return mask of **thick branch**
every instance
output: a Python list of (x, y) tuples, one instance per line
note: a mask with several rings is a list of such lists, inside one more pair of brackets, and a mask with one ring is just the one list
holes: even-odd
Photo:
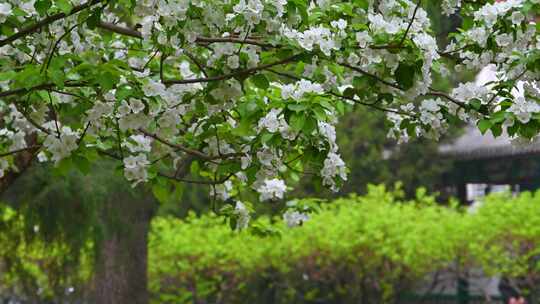
[(97, 4), (102, 2), (104, 0), (92, 0), (88, 2), (77, 6), (72, 9), (70, 13), (66, 14), (62, 12), (45, 18), (41, 20), (34, 24), (22, 29), (18, 32), (0, 41), (0, 47), (1, 47), (35, 32), (39, 31), (43, 27), (48, 25), (56, 21), (72, 15), (77, 13), (83, 10), (91, 7)]

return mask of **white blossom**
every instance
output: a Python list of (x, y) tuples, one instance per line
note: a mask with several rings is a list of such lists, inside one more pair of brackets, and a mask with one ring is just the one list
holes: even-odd
[(71, 155), (71, 152), (78, 148), (78, 141), (77, 143), (79, 137), (77, 133), (73, 131), (69, 126), (65, 126), (60, 129), (58, 135), (56, 131), (51, 132), (46, 138), (43, 144), (47, 151), (52, 154), (51, 160), (57, 163), (61, 160)]
[(324, 162), (323, 170), (322, 168), (321, 172), (321, 176), (323, 179), (323, 184), (330, 187), (333, 191), (337, 191), (338, 189), (335, 182), (335, 178), (339, 176), (343, 181), (347, 180), (346, 166), (344, 162), (338, 154), (333, 152), (329, 152)]
[(146, 155), (141, 153), (135, 156), (129, 156), (123, 159), (124, 167), (124, 175), (128, 181), (132, 181), (134, 186), (141, 182), (147, 182), (148, 178), (147, 168), (150, 163), (147, 159)]
[(540, 113), (540, 105), (535, 101), (530, 101), (526, 100), (524, 96), (519, 96), (515, 98), (514, 102), (508, 110), (508, 112), (513, 113), (520, 122), (524, 123), (528, 123), (534, 113)]
[(237, 230), (241, 230), (247, 228), (249, 224), (251, 216), (250, 215), (249, 211), (245, 205), (241, 202), (237, 200), (234, 210), (234, 214), (237, 215), (236, 228)]
[(266, 180), (264, 182), (257, 190), (260, 194), (260, 201), (264, 201), (272, 199), (282, 199), (286, 190), (286, 186), (283, 180), (278, 179), (274, 179)]
[(291, 228), (294, 227), (298, 226), (305, 222), (309, 220), (309, 216), (307, 214), (299, 212), (300, 211), (287, 210), (283, 215), (283, 219), (287, 226)]

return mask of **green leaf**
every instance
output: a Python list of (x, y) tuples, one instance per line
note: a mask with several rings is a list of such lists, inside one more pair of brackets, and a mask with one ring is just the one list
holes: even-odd
[(502, 125), (500, 124), (495, 124), (490, 128), (492, 129), (490, 129), (493, 135), (493, 136), (497, 137), (501, 135), (502, 133)]
[(199, 175), (200, 170), (200, 166), (198, 161), (193, 161), (190, 166), (190, 171), (192, 175)]
[(56, 0), (55, 5), (66, 15), (70, 13), (73, 7), (69, 0)]
[(252, 135), (255, 131), (253, 127), (254, 118), (252, 117), (243, 117), (240, 121), (240, 122), (232, 131), (233, 134), (239, 136), (247, 136)]
[(262, 143), (266, 143), (271, 140), (274, 134), (267, 132), (265, 132), (261, 137), (261, 141)]
[(317, 122), (313, 117), (309, 116), (308, 116), (304, 124), (303, 128), (303, 132), (306, 134), (311, 134), (317, 127)]
[(495, 113), (490, 117), (490, 121), (495, 124), (497, 123), (501, 123), (501, 122), (505, 121), (506, 117), (506, 112), (502, 111), (500, 111)]
[(47, 71), (47, 75), (53, 83), (57, 85), (59, 87), (58, 88), (62, 89), (64, 86), (65, 79), (65, 75), (62, 70), (58, 69), (50, 69), (48, 70)]
[(470, 100), (469, 104), (476, 110), (480, 110), (480, 109), (482, 105), (480, 100), (475, 98), (475, 99)]
[(118, 75), (114, 74), (109, 71), (104, 71), (106, 72), (102, 73), (97, 81), (104, 91), (106, 91), (110, 90), (119, 82), (119, 78)]
[(62, 176), (67, 176), (73, 167), (74, 166), (72, 158), (66, 158), (64, 159), (63, 159), (58, 163), (54, 169), (54, 171), (58, 174)]
[(162, 182), (156, 182), (152, 187), (152, 192), (154, 196), (159, 202), (163, 204), (169, 201), (169, 194), (170, 192), (168, 188), (166, 183)]
[(414, 84), (415, 72), (415, 66), (403, 63), (400, 63), (398, 67), (395, 72), (396, 81), (403, 89), (407, 90), (411, 88)]
[(101, 19), (101, 14), (102, 10), (100, 9), (98, 9), (94, 11), (87, 20), (87, 24), (90, 29), (95, 29), (99, 23)]
[(490, 120), (486, 119), (481, 119), (478, 123), (477, 125), (479, 129), (482, 134), (485, 134), (486, 131), (491, 128), (493, 124), (492, 123)]
[(294, 103), (296, 104), (288, 104), (287, 107), (290, 110), (296, 112), (298, 112), (306, 110), (309, 107), (305, 104), (298, 104)]
[(86, 158), (82, 156), (78, 155), (74, 155), (73, 158), (73, 160), (76, 166), (79, 170), (79, 171), (85, 175), (87, 175), (91, 170), (91, 165), (90, 161)]
[(264, 74), (257, 74), (250, 78), (251, 80), (254, 84), (257, 87), (264, 90), (268, 89), (269, 85), (269, 81), (268, 80)]
[(288, 122), (292, 129), (296, 131), (301, 131), (306, 121), (306, 115), (302, 113), (296, 112), (290, 117), (289, 122)]
[(12, 71), (8, 71), (0, 73), (0, 81), (8, 81), (14, 78), (17, 74), (15, 71), (11, 70)]
[(52, 4), (50, 0), (39, 0), (34, 3), (34, 7), (39, 14), (41, 15), (45, 15), (47, 11), (51, 6)]
[(40, 72), (38, 66), (34, 65), (28, 65), (23, 71), (18, 73), (14, 78), (17, 85), (17, 86), (26, 88), (28, 89), (40, 84), (43, 82), (43, 76)]

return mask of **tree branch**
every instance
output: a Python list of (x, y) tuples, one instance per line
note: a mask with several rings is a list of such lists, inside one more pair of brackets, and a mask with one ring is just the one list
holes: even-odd
[(68, 14), (62, 13), (55, 14), (45, 18), (41, 20), (34, 24), (22, 29), (18, 32), (0, 41), (0, 47), (1, 47), (35, 32), (39, 30), (43, 27), (48, 25), (56, 21), (72, 15), (77, 13), (83, 10), (91, 7), (99, 3), (103, 2), (103, 0), (92, 0), (85, 3), (74, 7)]
[(196, 184), (213, 185), (223, 184), (233, 176), (234, 176), (234, 173), (230, 173), (230, 174), (218, 180), (212, 180), (208, 181), (204, 180), (193, 180), (175, 177), (176, 176), (172, 176), (159, 172), (158, 175), (167, 178), (175, 180), (181, 182)]
[(227, 74), (216, 76), (204, 78), (186, 79), (176, 79), (164, 80), (163, 83), (167, 85), (178, 84), (198, 83), (219, 81), (229, 79), (237, 76), (248, 75), (252, 74), (258, 71), (267, 69), (275, 66), (284, 64), (289, 63), (293, 61), (298, 58), (302, 54), (297, 54), (278, 61), (262, 65), (255, 67), (237, 71)]
[(437, 91), (431, 88), (430, 87), (430, 91), (427, 93), (425, 94), (428, 95), (435, 96), (444, 98), (455, 104), (464, 109), (468, 109), (467, 108), (466, 104), (460, 101), (453, 98), (447, 94), (443, 92)]
[(0, 153), (0, 158), (3, 157), (9, 156), (15, 154), (22, 152), (26, 152), (25, 151), (38, 149), (42, 146), (40, 145), (33, 145), (31, 146), (14, 150), (3, 153)]
[[(273, 48), (277, 47), (267, 43), (265, 43), (255, 39), (244, 39), (237, 37), (197, 37), (195, 42), (199, 44), (225, 43), (234, 43), (247, 44), (259, 46), (265, 48)], [(101, 21), (98, 25), (100, 28), (123, 35), (139, 39), (143, 38), (141, 33), (137, 30), (116, 25), (111, 23)]]
[(416, 15), (421, 3), (421, 0), (418, 0), (418, 2), (414, 10), (413, 15), (403, 36), (398, 44), (398, 46), (402, 46), (413, 24), (416, 17)]
[[(43, 90), (50, 89), (54, 88), (57, 85), (53, 83), (46, 83), (38, 85), (28, 88), (21, 88), (9, 90), (1, 92), (0, 93), (0, 98), (5, 97), (7, 97), (13, 95), (23, 95), (30, 92), (38, 90)], [(83, 82), (67, 82), (63, 84), (65, 85), (63, 86), (70, 87), (82, 87), (87, 85), (87, 83)]]
[(385, 80), (376, 75), (370, 73), (358, 67), (356, 67), (346, 63), (338, 63), (342, 66), (346, 67), (378, 81), (386, 85), (402, 91), (406, 91), (404, 89), (397, 84)]
[(162, 138), (143, 129), (138, 130), (145, 135), (154, 139), (172, 148), (182, 151), (186, 153), (207, 161), (213, 161), (219, 159), (225, 159), (237, 157), (246, 155), (243, 153), (232, 153), (224, 154), (216, 156), (212, 156), (205, 154), (201, 151), (189, 148), (179, 144), (175, 144), (168, 141)]

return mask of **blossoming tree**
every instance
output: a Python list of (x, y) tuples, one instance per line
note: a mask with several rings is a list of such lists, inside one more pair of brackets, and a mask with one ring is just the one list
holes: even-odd
[[(0, 164), (0, 187), (4, 189), (34, 160), (88, 169), (91, 163), (103, 158), (118, 159), (126, 178), (134, 185), (145, 182), (160, 185), (177, 182), (208, 184), (215, 199), (234, 199), (239, 189), (257, 192), (261, 201), (283, 198), (287, 190), (285, 178), (289, 173), (310, 171), (318, 175), (322, 184), (336, 190), (347, 177), (347, 169), (339, 154), (334, 125), (349, 107), (359, 105), (386, 112), (392, 127), (387, 135), (403, 140), (413, 136), (438, 137), (457, 121), (477, 124), (483, 133), (489, 129), (496, 136), (505, 131), (517, 139), (533, 140), (540, 129), (540, 52), (539, 29), (533, 18), (540, 9), (539, 0), (484, 1), (443, 0), (442, 9), (447, 15), (459, 12), (463, 19), (461, 30), (451, 34), (451, 44), (440, 48), (432, 32), (430, 21), (421, 1), (397, 0), (380, 1), (370, 0), (226, 0), (6, 0), (0, 3)], [(449, 92), (442, 91), (433, 80), (434, 75), (447, 76), (454, 70), (476, 70), (492, 63), (501, 78), (484, 86), (464, 82)], [(520, 80), (523, 84), (523, 96), (513, 97), (511, 92)], [(240, 203), (232, 214), (247, 216), (247, 207)]]

